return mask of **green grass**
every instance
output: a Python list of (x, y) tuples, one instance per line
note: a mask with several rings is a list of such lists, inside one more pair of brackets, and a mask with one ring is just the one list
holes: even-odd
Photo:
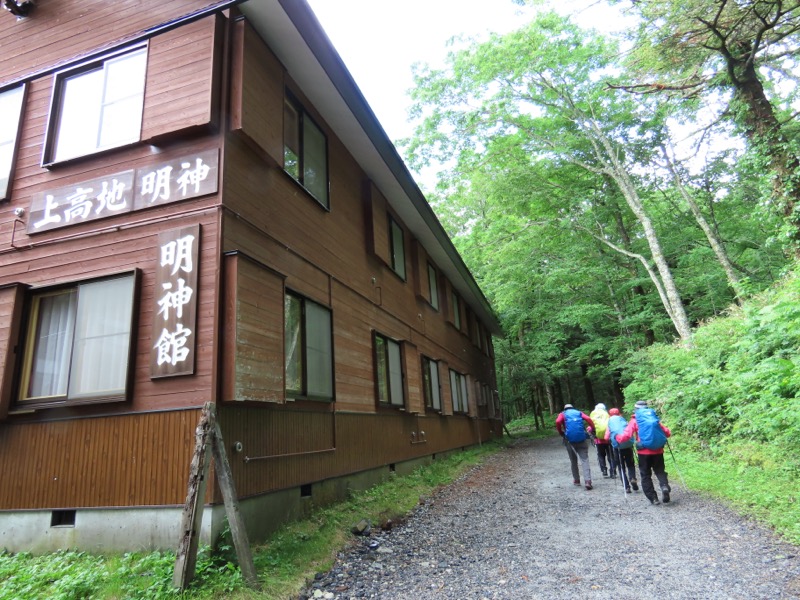
[(749, 516), (774, 529), (776, 533), (792, 544), (800, 545), (800, 483), (796, 470), (792, 468), (785, 449), (767, 445), (743, 442), (716, 444), (714, 450), (687, 437), (676, 435), (670, 439), (671, 454), (668, 447), (664, 456), (672, 484), (682, 481), (689, 489), (723, 501), (739, 513)]
[(44, 598), (59, 600), (95, 599), (102, 600), (142, 599), (155, 600), (174, 598), (197, 600), (227, 599), (236, 600), (285, 599), (297, 594), (316, 573), (330, 569), (337, 552), (353, 540), (350, 528), (361, 519), (367, 519), (375, 526), (402, 519), (422, 498), (432, 493), (436, 488), (451, 482), (471, 467), (505, 446), (508, 442), (504, 439), (487, 443), (436, 460), (406, 476), (392, 476), (388, 481), (366, 491), (354, 494), (348, 501), (320, 509), (307, 519), (286, 524), (264, 544), (253, 547), (254, 560), (262, 588), (256, 591), (245, 588), (230, 542), (223, 542), (213, 556), (207, 548), (202, 548), (198, 556), (196, 578), (189, 590), (180, 595), (171, 586), (175, 557), (173, 552), (129, 553), (111, 556), (97, 556), (82, 552), (65, 551), (34, 557), (27, 553), (0, 553), (0, 600), (29, 600)]

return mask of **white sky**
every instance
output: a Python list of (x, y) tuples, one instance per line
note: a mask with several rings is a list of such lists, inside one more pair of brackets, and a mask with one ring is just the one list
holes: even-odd
[[(448, 50), (447, 41), (458, 35), (485, 39), (490, 32), (503, 33), (519, 28), (532, 18), (532, 8), (518, 6), (510, 0), (334, 0), (307, 0), (390, 138), (394, 140), (409, 136), (413, 127), (406, 121), (410, 102), (408, 91), (412, 86), (411, 66), (417, 61), (441, 66)], [(619, 21), (616, 12), (594, 0), (556, 0), (558, 9), (573, 14), (581, 25), (601, 29), (613, 28)]]

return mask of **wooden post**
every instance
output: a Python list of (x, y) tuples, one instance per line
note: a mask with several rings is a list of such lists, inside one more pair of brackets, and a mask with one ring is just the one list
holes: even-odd
[(194, 577), (197, 557), (199, 538), (209, 466), (208, 453), (212, 451), (217, 475), (225, 506), (226, 512), (242, 574), (247, 586), (256, 589), (259, 585), (245, 526), (241, 518), (236, 491), (220, 428), (216, 420), (215, 409), (213, 403), (206, 403), (196, 430), (196, 444), (191, 466), (187, 497), (182, 517), (181, 530), (181, 538), (176, 556), (176, 562), (173, 577), (173, 585), (183, 592)]
[(226, 452), (220, 427), (216, 422), (213, 438), (212, 450), (215, 463), (216, 473), (225, 505), (228, 521), (242, 574), (247, 585), (252, 588), (258, 588), (259, 583), (253, 560), (246, 529), (242, 520), (233, 478)]
[(209, 442), (209, 437), (214, 435), (216, 421), (214, 404), (206, 403), (203, 408), (202, 414), (195, 433), (195, 451), (191, 462), (187, 496), (183, 511), (181, 525), (181, 536), (176, 555), (176, 562), (173, 577), (173, 586), (183, 591), (194, 578), (199, 539), (199, 532), (201, 524), (209, 466), (208, 454), (210, 449)]

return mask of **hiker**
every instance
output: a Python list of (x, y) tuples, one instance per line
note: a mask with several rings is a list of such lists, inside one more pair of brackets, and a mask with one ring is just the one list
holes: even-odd
[(617, 435), (616, 439), (620, 444), (635, 438), (639, 465), (639, 471), (643, 493), (654, 506), (660, 503), (652, 481), (653, 472), (659, 483), (664, 504), (670, 502), (670, 488), (664, 462), (663, 449), (671, 435), (670, 429), (663, 425), (654, 410), (648, 407), (647, 401), (638, 401), (635, 405), (635, 411), (622, 434)]
[(612, 407), (609, 411), (609, 419), (605, 437), (612, 445), (612, 452), (615, 457), (615, 461), (626, 493), (631, 493), (631, 488), (635, 491), (639, 490), (638, 483), (636, 479), (633, 444), (633, 440), (629, 440), (623, 443), (617, 442), (616, 436), (622, 433), (627, 425), (627, 421), (621, 415), (619, 409)]
[(594, 424), (590, 417), (575, 408), (570, 404), (566, 404), (563, 411), (558, 416), (555, 423), (556, 430), (563, 439), (569, 454), (574, 485), (581, 486), (578, 468), (578, 458), (580, 458), (584, 479), (584, 486), (587, 491), (593, 489), (588, 454), (588, 446), (587, 439), (589, 435), (588, 431), (594, 433)]
[(595, 408), (589, 415), (595, 427), (594, 443), (596, 448), (598, 461), (602, 474), (604, 478), (611, 477), (616, 478), (616, 465), (613, 457), (611, 444), (605, 438), (609, 416), (604, 403), (598, 403)]

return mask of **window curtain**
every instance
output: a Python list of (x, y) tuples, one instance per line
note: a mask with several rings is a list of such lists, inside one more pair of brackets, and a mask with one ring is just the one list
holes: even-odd
[(306, 333), (308, 392), (309, 396), (321, 397), (328, 399), (333, 398), (333, 389), (331, 323), (331, 314), (327, 309), (312, 302), (306, 301)]
[(38, 299), (38, 318), (29, 384), (25, 398), (34, 398), (58, 396), (67, 394), (70, 359), (75, 322), (76, 291), (72, 291), (65, 293), (43, 296)]

